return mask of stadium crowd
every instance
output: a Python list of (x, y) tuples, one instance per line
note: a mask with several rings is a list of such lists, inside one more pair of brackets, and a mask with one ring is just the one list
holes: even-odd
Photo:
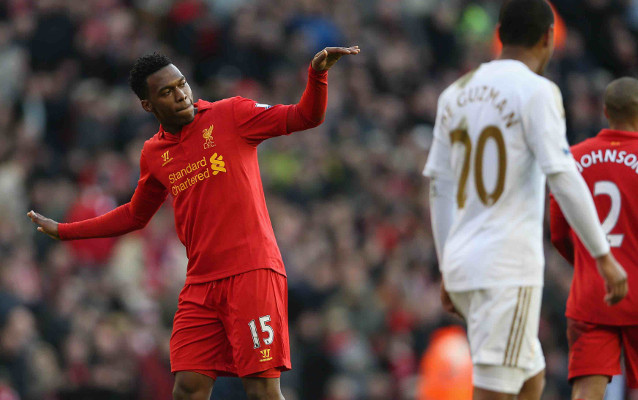
[[(139, 175), (139, 153), (143, 143), (159, 128), (153, 116), (143, 111), (127, 84), (128, 71), (137, 57), (152, 51), (167, 53), (190, 81), (195, 98), (213, 100), (239, 95), (270, 104), (297, 102), (305, 84), (307, 66), (314, 53), (326, 46), (359, 44), (363, 52), (330, 72), (328, 112), (324, 124), (314, 130), (266, 141), (260, 147), (260, 165), (271, 218), (288, 273), (290, 326), (293, 370), (282, 375), (282, 390), (288, 400), (372, 400), (417, 398), (420, 359), (437, 327), (461, 323), (443, 312), (439, 299), (439, 275), (430, 229), (426, 180), (420, 175), (429, 150), (438, 94), (451, 82), (494, 55), (493, 34), (500, 1), (432, 0), (5, 0), (0, 2), (0, 347), (0, 398), (13, 400), (118, 399), (170, 399), (173, 382), (168, 359), (168, 344), (178, 295), (185, 278), (186, 254), (174, 231), (170, 200), (143, 230), (118, 238), (59, 243), (37, 233), (25, 214), (30, 208), (59, 221), (72, 221), (99, 215), (130, 199)], [(602, 90), (613, 77), (638, 74), (638, 0), (555, 0), (554, 6), (568, 27), (547, 73), (563, 91), (571, 144), (592, 136), (605, 126), (601, 104)], [(547, 265), (540, 336), (548, 363), (545, 399), (569, 398), (564, 309), (572, 271), (546, 241)], [(243, 399), (240, 381), (219, 378), (213, 399)]]

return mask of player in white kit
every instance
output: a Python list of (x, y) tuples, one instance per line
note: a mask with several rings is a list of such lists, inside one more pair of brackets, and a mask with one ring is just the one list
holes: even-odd
[(466, 320), (473, 364), (474, 399), (539, 399), (543, 388), (545, 363), (538, 336), (544, 262), (542, 232), (546, 180), (570, 223), (597, 261), (598, 268), (608, 286), (606, 299), (611, 305), (623, 298), (627, 292), (626, 273), (612, 257), (589, 192), (574, 163), (565, 134), (565, 118), (560, 91), (555, 84), (541, 76), (553, 52), (553, 12), (545, 0), (510, 0), (501, 8), (499, 33), (504, 46), (499, 59), (483, 64), (447, 88), (440, 96), (432, 146), (424, 172), (430, 179), (430, 205), (434, 237), (443, 278), (442, 299), (445, 309), (459, 314)]

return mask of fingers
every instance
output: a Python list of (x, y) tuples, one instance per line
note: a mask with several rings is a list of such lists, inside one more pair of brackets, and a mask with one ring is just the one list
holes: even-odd
[(343, 55), (354, 54), (358, 54), (360, 51), (359, 46), (353, 46), (349, 47), (327, 47), (322, 51), (326, 52), (326, 56), (329, 54), (338, 54)]
[(463, 319), (462, 315), (461, 315), (451, 303), (445, 303), (444, 306), (445, 311), (461, 319)]
[(42, 217), (38, 214), (32, 210), (28, 212), (27, 215), (34, 223), (38, 223), (39, 219), (40, 221)]
[(323, 49), (314, 56), (314, 59), (318, 61), (319, 62), (321, 62), (327, 58), (328, 54), (327, 49)]
[(606, 285), (607, 291), (605, 296), (604, 301), (610, 306), (614, 305), (621, 301), (627, 295), (628, 291), (628, 285), (626, 277), (613, 285)]

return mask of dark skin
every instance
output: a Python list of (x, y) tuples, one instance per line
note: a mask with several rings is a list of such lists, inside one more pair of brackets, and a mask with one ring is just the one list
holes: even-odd
[[(147, 112), (153, 113), (166, 132), (178, 135), (181, 131), (182, 127), (192, 122), (197, 111), (193, 106), (193, 98), (191, 89), (186, 80), (176, 66), (170, 64), (147, 77), (148, 91), (148, 98), (140, 101), (142, 106)], [(361, 51), (357, 45), (352, 47), (332, 47), (326, 48), (317, 53), (312, 60), (312, 67), (317, 71), (328, 71), (343, 55), (356, 55)], [(58, 223), (32, 210), (26, 214), (38, 227), (37, 231), (46, 234), (52, 238), (59, 240), (58, 229)]]
[[(148, 95), (146, 99), (141, 100), (141, 104), (145, 111), (153, 113), (165, 131), (175, 135), (179, 135), (183, 127), (193, 121), (197, 111), (193, 105), (194, 101), (191, 89), (186, 80), (177, 67), (170, 64), (147, 77)], [(190, 371), (178, 371), (175, 375), (175, 383), (172, 397), (176, 400), (208, 400), (212, 392), (214, 379), (202, 374)], [(280, 378), (264, 378), (244, 377), (242, 381), (249, 400), (279, 400), (283, 399), (280, 388)], [(356, 55), (361, 51), (357, 45), (352, 47), (329, 47), (322, 50), (315, 55), (311, 64), (316, 71), (328, 71), (343, 55)], [(46, 234), (52, 238), (59, 240), (58, 223), (37, 213), (32, 210), (26, 214), (37, 226), (37, 231)]]

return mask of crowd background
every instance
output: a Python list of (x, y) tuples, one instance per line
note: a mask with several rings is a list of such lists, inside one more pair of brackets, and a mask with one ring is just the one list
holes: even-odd
[[(327, 45), (360, 45), (362, 54), (342, 60), (330, 73), (326, 123), (310, 131), (267, 141), (260, 146), (260, 165), (270, 214), (289, 277), (290, 331), (294, 369), (281, 377), (287, 400), (356, 400), (415, 399), (424, 374), (419, 371), (420, 360), (435, 329), (460, 322), (442, 312), (439, 300), (439, 276), (430, 228), (426, 180), (421, 175), (430, 144), (437, 97), (445, 86), (494, 55), (494, 32), (500, 1), (426, 0), (2, 0), (0, 6), (0, 396), (3, 400), (128, 399), (170, 399), (173, 380), (169, 367), (168, 348), (172, 319), (185, 275), (185, 250), (175, 235), (170, 200), (160, 210), (146, 229), (118, 238), (62, 243), (37, 233), (25, 214), (30, 208), (56, 220), (70, 221), (99, 215), (129, 200), (138, 178), (140, 148), (159, 127), (153, 116), (144, 112), (127, 85), (128, 70), (138, 56), (154, 51), (166, 52), (189, 80), (195, 97), (211, 100), (240, 95), (268, 104), (297, 102), (305, 86), (306, 70), (313, 55)], [(602, 89), (615, 77), (637, 74), (638, 0), (556, 0), (553, 4), (567, 26), (566, 36), (549, 67), (548, 76), (560, 86), (564, 98), (571, 144), (591, 136), (605, 126), (601, 103)], [(544, 399), (568, 399), (564, 306), (572, 272), (546, 241), (547, 268), (540, 336), (547, 360), (547, 386)], [(238, 380), (219, 379), (213, 399), (244, 399)]]

